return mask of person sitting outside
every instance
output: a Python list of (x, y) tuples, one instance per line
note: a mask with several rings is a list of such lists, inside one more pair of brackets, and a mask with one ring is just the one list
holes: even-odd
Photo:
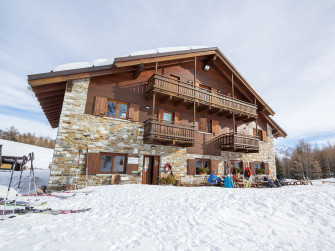
[(244, 177), (245, 179), (249, 180), (249, 179), (251, 175), (251, 169), (248, 167), (247, 166), (245, 170)]
[(213, 171), (211, 175), (210, 173), (208, 180), (208, 183), (213, 184), (220, 183), (221, 181), (221, 179), (217, 177), (218, 176), (214, 174), (217, 172)]

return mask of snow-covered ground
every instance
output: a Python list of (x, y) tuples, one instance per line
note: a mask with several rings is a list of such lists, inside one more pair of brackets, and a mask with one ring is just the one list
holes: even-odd
[[(228, 189), (216, 187), (186, 187), (135, 185), (103, 186), (88, 188), (95, 190), (87, 195), (80, 193), (73, 197), (66, 199), (47, 197), (41, 197), (39, 201), (47, 201), (47, 207), (55, 209), (69, 209), (92, 208), (89, 212), (63, 215), (51, 215), (31, 214), (18, 216), (12, 219), (6, 219), (0, 222), (0, 250), (142, 250), (330, 250), (334, 250), (335, 244), (335, 184), (323, 184), (319, 181), (314, 181), (314, 186), (293, 186), (271, 189)], [(41, 169), (41, 180), (48, 178)], [(20, 200), (27, 199), (20, 196)]]
[[(2, 150), (2, 155), (7, 156), (16, 156), (21, 157), (24, 155), (28, 156), (29, 153), (34, 152), (35, 159), (33, 163), (34, 164), (34, 168), (44, 169), (48, 169), (49, 165), (52, 161), (53, 153), (53, 149), (46, 148), (33, 145), (26, 144), (0, 139), (0, 145), (3, 145)], [(30, 166), (30, 164), (27, 165)]]

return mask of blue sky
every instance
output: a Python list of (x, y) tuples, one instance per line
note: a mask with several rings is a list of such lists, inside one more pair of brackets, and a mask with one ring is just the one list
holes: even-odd
[(335, 106), (335, 1), (279, 1), (260, 0), (246, 1), (106, 1), (12, 1), (0, 0), (0, 130), (13, 125), (23, 132), (33, 131), (38, 135), (49, 135), (54, 138), (58, 130), (51, 129), (34, 95), (26, 90), (28, 74), (47, 72), (59, 64), (127, 55), (133, 51), (164, 47), (197, 45), (216, 46), (222, 51), (263, 98), (276, 112), (274, 119), (288, 132), (288, 138), (276, 140), (276, 144), (295, 145), (299, 139), (305, 139), (315, 143), (335, 142), (335, 114), (333, 110)]

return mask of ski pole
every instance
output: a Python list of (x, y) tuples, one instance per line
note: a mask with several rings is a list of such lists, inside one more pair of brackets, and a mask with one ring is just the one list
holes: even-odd
[[(30, 199), (30, 195), (31, 181), (32, 172), (32, 168), (30, 168), (29, 180), (28, 187), (28, 202)], [(29, 153), (29, 159), (31, 162), (31, 153)]]
[(8, 187), (7, 195), (6, 196), (4, 205), (3, 209), (2, 220), (4, 220), (4, 215), (7, 202), (10, 189), (13, 177), (14, 170), (17, 162), (17, 158), (14, 158), (14, 161), (12, 166), (11, 175)]
[(87, 190), (88, 176), (88, 145), (86, 148), (87, 155), (86, 153), (86, 187), (85, 185), (86, 194), (87, 196)]
[(33, 164), (34, 156), (34, 152), (32, 152), (31, 155), (31, 165), (32, 173), (34, 184), (35, 199), (36, 201), (38, 200), (37, 196), (36, 181), (35, 177)]
[(78, 175), (80, 163), (80, 156), (82, 152), (82, 150), (83, 149), (79, 148), (78, 162), (77, 166), (76, 175), (75, 190), (77, 190), (78, 179)]
[(23, 156), (21, 165), (20, 166), (21, 170), (20, 168), (20, 175), (19, 179), (18, 186), (14, 202), (13, 214), (14, 214), (17, 202), (17, 199), (20, 189), (21, 182), (23, 170), (24, 169), (24, 165), (26, 164), (28, 159), (27, 158), (26, 156)]

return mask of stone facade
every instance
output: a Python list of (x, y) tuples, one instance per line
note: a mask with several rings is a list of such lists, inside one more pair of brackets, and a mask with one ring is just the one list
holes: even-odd
[[(54, 154), (50, 179), (49, 184), (49, 189), (54, 190), (62, 189), (64, 184), (66, 184), (68, 177), (75, 177), (77, 172), (78, 154), (79, 148), (85, 149), (87, 146), (90, 153), (106, 152), (115, 153), (122, 153), (130, 155), (135, 155), (139, 157), (138, 169), (139, 173), (130, 175), (121, 174), (121, 184), (132, 183), (142, 183), (141, 173), (143, 168), (143, 159), (144, 155), (153, 155), (160, 156), (160, 174), (165, 173), (164, 164), (171, 163), (174, 175), (179, 176), (183, 184), (200, 184), (203, 180), (205, 176), (197, 175), (187, 175), (187, 159), (202, 158), (219, 160), (219, 175), (224, 175), (224, 161), (229, 160), (254, 161), (268, 162), (271, 171), (274, 176), (276, 175), (275, 164), (275, 157), (273, 137), (271, 128), (267, 125), (267, 130), (268, 138), (267, 142), (260, 142), (260, 149), (259, 153), (248, 154), (231, 152), (222, 152), (220, 156), (212, 156), (189, 154), (186, 153), (186, 148), (170, 146), (143, 144), (143, 134), (144, 128), (143, 123), (111, 118), (104, 118), (84, 113), (89, 85), (89, 79), (81, 79), (68, 82), (62, 109)], [(101, 174), (89, 175), (88, 180), (88, 185), (95, 185), (110, 184), (111, 180), (111, 175)], [(83, 170), (86, 156), (82, 155), (80, 161), (81, 170), (79, 176), (78, 183), (78, 187), (81, 188), (85, 186), (86, 179)]]

